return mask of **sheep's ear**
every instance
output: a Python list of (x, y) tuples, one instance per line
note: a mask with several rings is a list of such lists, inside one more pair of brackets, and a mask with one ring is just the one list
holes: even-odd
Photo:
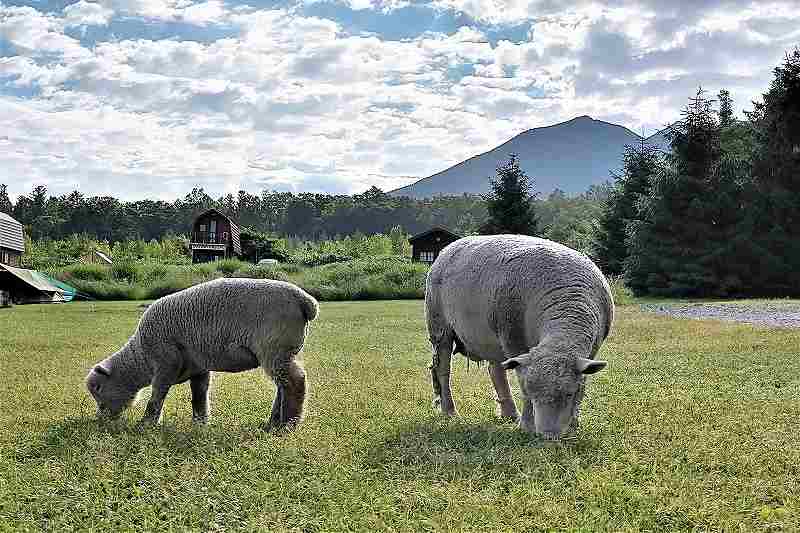
[(94, 371), (98, 373), (106, 376), (110, 376), (111, 373), (109, 369), (105, 367), (101, 364), (97, 364), (94, 368)]
[(606, 361), (587, 359), (588, 358), (579, 357), (576, 363), (577, 370), (583, 374), (593, 374), (598, 372), (606, 367), (607, 363)]
[(518, 356), (505, 360), (501, 365), (504, 370), (510, 370), (516, 368), (520, 366), (529, 364), (530, 360), (530, 354), (523, 354)]

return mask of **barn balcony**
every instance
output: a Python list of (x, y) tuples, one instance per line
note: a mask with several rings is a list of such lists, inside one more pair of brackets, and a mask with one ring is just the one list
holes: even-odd
[(198, 232), (193, 232), (192, 239), (190, 246), (192, 250), (212, 250), (225, 251), (227, 247), (226, 237), (224, 240), (218, 233)]

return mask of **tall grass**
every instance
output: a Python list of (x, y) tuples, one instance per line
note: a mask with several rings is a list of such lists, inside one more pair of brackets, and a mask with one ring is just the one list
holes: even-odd
[(428, 266), (397, 256), (368, 257), (314, 267), (293, 264), (257, 265), (236, 260), (228, 260), (192, 265), (165, 265), (158, 263), (123, 261), (111, 267), (96, 265), (74, 265), (50, 271), (52, 275), (74, 286), (83, 293), (99, 300), (155, 299), (219, 277), (235, 277), (269, 279), (292, 282), (300, 286), (320, 300), (362, 300), (423, 298)]

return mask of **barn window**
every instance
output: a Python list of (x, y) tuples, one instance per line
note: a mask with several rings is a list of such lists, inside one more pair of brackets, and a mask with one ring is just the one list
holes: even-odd
[(206, 230), (206, 226), (205, 224), (201, 224), (199, 227), (199, 231), (201, 232), (205, 232)]
[(421, 251), (420, 254), (420, 261), (432, 263), (435, 259), (433, 251)]
[(228, 232), (223, 232), (222, 237), (223, 235), (223, 242), (227, 242), (228, 240)]

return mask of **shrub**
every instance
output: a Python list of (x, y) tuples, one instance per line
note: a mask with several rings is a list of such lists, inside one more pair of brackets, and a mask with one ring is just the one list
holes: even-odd
[(140, 279), (140, 267), (132, 261), (120, 261), (114, 263), (111, 268), (112, 277), (116, 280), (134, 282)]
[(629, 305), (634, 303), (634, 297), (632, 291), (625, 285), (623, 276), (608, 276), (608, 279), (615, 305)]
[(145, 299), (146, 295), (146, 291), (144, 287), (128, 283), (116, 281), (88, 281), (77, 280), (70, 282), (74, 287), (81, 292), (86, 294), (93, 298), (100, 300), (138, 300)]
[(85, 264), (79, 263), (65, 267), (61, 272), (61, 279), (65, 281), (74, 279), (88, 281), (103, 281), (111, 279), (111, 270), (108, 266), (96, 264)]
[(236, 272), (243, 269), (243, 268), (247, 268), (250, 264), (241, 261), (237, 259), (227, 259), (218, 261), (212, 263), (215, 267), (217, 271), (223, 273), (226, 277), (230, 277)]

